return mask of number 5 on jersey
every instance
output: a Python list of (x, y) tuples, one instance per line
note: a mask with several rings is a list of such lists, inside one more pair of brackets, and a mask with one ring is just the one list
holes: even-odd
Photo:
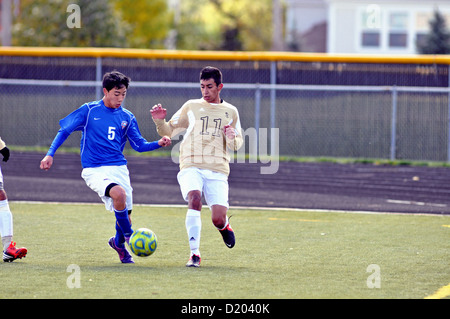
[(109, 127), (108, 128), (108, 139), (110, 140), (114, 140), (115, 138), (115, 130), (116, 128), (111, 126)]

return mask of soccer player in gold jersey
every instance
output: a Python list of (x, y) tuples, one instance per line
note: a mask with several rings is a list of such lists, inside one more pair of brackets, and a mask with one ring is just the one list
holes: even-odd
[[(2, 240), (3, 248), (3, 262), (11, 262), (17, 259), (20, 259), (26, 256), (28, 250), (24, 247), (20, 248), (16, 248), (16, 243), (12, 241), (13, 235), (13, 217), (9, 206), (8, 199), (7, 195), (4, 189), (3, 182), (3, 178), (2, 171), (0, 166), (0, 232)], [(3, 157), (3, 161), (5, 162), (9, 161), (10, 153), (9, 149), (0, 137), (0, 153)]]
[(159, 135), (172, 137), (181, 133), (185, 132), (180, 148), (180, 171), (177, 176), (183, 198), (189, 203), (185, 221), (191, 253), (187, 267), (199, 267), (201, 259), (200, 249), (202, 195), (210, 209), (213, 224), (220, 232), (227, 247), (232, 248), (235, 244), (235, 236), (228, 219), (227, 212), (229, 207), (228, 200), (228, 182), (230, 154), (228, 150), (237, 151), (243, 144), (242, 131), (238, 111), (236, 107), (220, 99), (220, 93), (223, 87), (221, 70), (214, 67), (204, 67), (200, 73), (200, 85), (202, 98), (189, 100), (176, 112), (168, 122), (165, 119), (168, 111), (159, 104), (155, 105), (150, 111)]

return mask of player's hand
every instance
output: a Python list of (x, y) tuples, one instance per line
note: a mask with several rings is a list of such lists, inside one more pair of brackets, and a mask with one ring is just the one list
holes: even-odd
[(224, 133), (228, 139), (233, 139), (237, 136), (236, 131), (231, 125), (225, 125), (223, 129), (224, 131)]
[(154, 105), (150, 111), (151, 115), (153, 119), (163, 119), (165, 118), (167, 114), (167, 110), (162, 107), (161, 104), (156, 104), (158, 105)]
[(163, 147), (166, 147), (171, 145), (171, 139), (167, 136), (165, 136), (161, 138), (158, 142), (159, 145)]
[(48, 155), (41, 160), (40, 167), (40, 169), (48, 171), (46, 170), (50, 169), (53, 163), (53, 157)]
[(10, 149), (9, 151), (8, 147), (4, 147), (4, 148), (0, 150), (0, 154), (4, 155), (3, 156), (3, 161), (6, 162), (9, 160), (10, 154)]

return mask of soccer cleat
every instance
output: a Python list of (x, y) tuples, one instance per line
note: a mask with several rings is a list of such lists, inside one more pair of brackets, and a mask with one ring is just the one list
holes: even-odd
[(190, 258), (186, 265), (186, 267), (200, 267), (200, 264), (201, 260), (200, 256), (193, 254)]
[(228, 224), (224, 229), (218, 231), (220, 232), (225, 243), (228, 248), (233, 248), (235, 244), (235, 236), (234, 232), (229, 223)]
[(16, 244), (15, 242), (11, 242), (9, 246), (3, 253), (3, 261), (6, 262), (11, 262), (17, 259), (20, 259), (26, 257), (27, 251), (27, 249), (23, 247), (21, 248), (15, 248)]
[(132, 257), (124, 246), (124, 248), (117, 247), (115, 243), (115, 238), (114, 236), (110, 238), (108, 242), (109, 246), (117, 252), (122, 263), (134, 263), (134, 261)]

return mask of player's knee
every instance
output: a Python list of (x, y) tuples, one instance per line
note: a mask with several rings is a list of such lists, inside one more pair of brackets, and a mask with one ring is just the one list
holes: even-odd
[(219, 205), (212, 205), (211, 207), (212, 213), (211, 215), (212, 221), (215, 227), (221, 229), (225, 227), (227, 222), (227, 207)]
[(124, 209), (126, 206), (126, 192), (124, 188), (119, 185), (116, 185), (110, 189), (109, 194), (112, 199), (113, 200), (115, 209), (119, 209), (120, 210)]
[(6, 192), (4, 190), (0, 189), (0, 200), (6, 200), (7, 198)]
[(212, 216), (212, 222), (215, 227), (221, 229), (225, 227), (226, 220), (226, 216)]
[(202, 206), (201, 197), (201, 193), (198, 191), (192, 191), (188, 194), (189, 208), (191, 209), (198, 210), (196, 211), (201, 211)]

